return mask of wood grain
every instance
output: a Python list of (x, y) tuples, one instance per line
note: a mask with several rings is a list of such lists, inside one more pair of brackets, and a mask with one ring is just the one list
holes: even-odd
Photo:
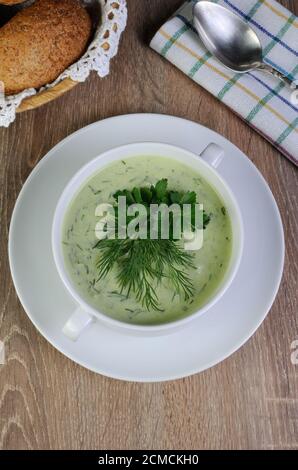
[[(298, 339), (297, 298), (298, 259), (297, 242), (297, 169), (276, 150), (215, 99), (148, 48), (148, 41), (156, 29), (180, 4), (180, 0), (148, 1), (129, 0), (129, 23), (117, 57), (113, 62), (111, 76), (101, 81), (95, 75), (55, 101), (35, 110), (18, 114), (16, 122), (7, 129), (0, 128), (1, 231), (0, 339), (5, 342), (7, 363), (0, 367), (0, 449), (192, 449), (225, 448), (298, 449), (298, 367), (291, 364), (291, 341)], [(284, 222), (287, 249), (285, 270), (281, 288), (269, 316), (251, 340), (229, 359), (208, 371), (190, 378), (163, 384), (142, 384), (126, 383), (99, 376), (76, 365), (54, 349), (37, 331), (26, 316), (15, 293), (10, 276), (7, 253), (7, 238), (10, 219), (16, 198), (29, 173), (46, 152), (68, 134), (90, 123), (109, 116), (133, 112), (151, 112), (171, 114), (197, 121), (224, 135), (248, 155), (266, 178), (277, 200)], [(282, 0), (284, 5), (298, 13), (298, 3), (294, 0)]]

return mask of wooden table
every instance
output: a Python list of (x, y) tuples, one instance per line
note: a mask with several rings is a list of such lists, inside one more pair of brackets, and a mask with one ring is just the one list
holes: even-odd
[[(7, 129), (0, 128), (1, 226), (0, 338), (6, 345), (6, 365), (0, 367), (0, 449), (190, 449), (227, 448), (298, 449), (298, 365), (291, 364), (291, 342), (298, 338), (297, 299), (298, 258), (297, 247), (297, 170), (289, 161), (218, 101), (149, 49), (148, 41), (157, 28), (180, 4), (181, 0), (129, 0), (129, 21), (118, 56), (113, 62), (111, 75), (103, 81), (94, 76), (51, 104), (18, 116), (14, 124)], [(230, 358), (210, 370), (190, 378), (162, 384), (139, 384), (116, 381), (94, 374), (73, 363), (53, 348), (37, 331), (25, 314), (16, 295), (10, 276), (7, 253), (7, 240), (10, 218), (18, 193), (33, 168), (48, 150), (69, 134), (86, 125), (109, 116), (135, 112), (167, 113), (194, 120), (224, 135), (248, 155), (267, 180), (279, 205), (284, 224), (287, 250), (285, 270), (281, 288), (269, 316), (251, 340)], [(298, 1), (282, 0), (283, 4), (298, 13)]]

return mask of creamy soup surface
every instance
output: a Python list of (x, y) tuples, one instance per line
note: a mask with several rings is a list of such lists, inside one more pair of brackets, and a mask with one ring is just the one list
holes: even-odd
[[(112, 163), (96, 173), (81, 187), (71, 203), (66, 214), (63, 226), (62, 240), (65, 262), (71, 281), (81, 296), (91, 305), (101, 312), (115, 319), (130, 323), (146, 325), (160, 324), (182, 318), (194, 312), (206, 304), (221, 282), (228, 266), (231, 252), (232, 236), (230, 218), (215, 190), (190, 167), (173, 159), (154, 156), (139, 156)], [(192, 281), (195, 289), (195, 296), (187, 302), (164, 281), (155, 287), (160, 303), (160, 311), (147, 310), (135, 300), (133, 293), (127, 297), (125, 292), (121, 293), (116, 280), (117, 266), (106, 277), (98, 281), (98, 273), (95, 265), (101, 252), (93, 247), (96, 243), (95, 228), (98, 219), (95, 215), (95, 210), (99, 203), (114, 203), (113, 194), (120, 189), (132, 189), (136, 186), (150, 186), (162, 178), (168, 178), (168, 189), (183, 191), (195, 191), (197, 195), (197, 202), (202, 203), (206, 212), (211, 215), (211, 220), (204, 232), (204, 240), (202, 249), (193, 252), (195, 269), (189, 269), (188, 274)]]

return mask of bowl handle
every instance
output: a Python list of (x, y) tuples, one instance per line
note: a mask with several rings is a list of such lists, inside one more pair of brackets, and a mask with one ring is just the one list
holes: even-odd
[(219, 166), (223, 159), (225, 154), (223, 148), (218, 145), (214, 143), (210, 143), (203, 151), (200, 155), (201, 158), (214, 168), (216, 168)]
[(93, 317), (88, 313), (80, 307), (78, 307), (63, 327), (62, 331), (67, 337), (73, 341), (76, 341), (84, 330), (93, 322)]

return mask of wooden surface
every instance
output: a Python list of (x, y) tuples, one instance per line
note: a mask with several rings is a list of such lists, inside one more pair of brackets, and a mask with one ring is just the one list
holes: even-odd
[[(113, 62), (111, 75), (103, 81), (94, 76), (57, 100), (35, 110), (19, 114), (9, 129), (0, 128), (1, 228), (0, 339), (5, 342), (7, 361), (0, 369), (0, 449), (96, 449), (172, 449), (227, 448), (298, 449), (298, 367), (291, 364), (291, 342), (298, 338), (297, 271), (297, 169), (277, 151), (215, 99), (148, 48), (148, 39), (164, 19), (180, 4), (179, 0), (153, 0), (144, 2), (129, 0), (129, 22), (118, 56)], [(224, 135), (248, 155), (268, 181), (280, 208), (284, 224), (287, 250), (285, 270), (281, 288), (270, 314), (252, 339), (229, 359), (208, 371), (190, 378), (162, 384), (142, 384), (126, 383), (99, 376), (75, 364), (54, 349), (37, 331), (25, 314), (17, 298), (10, 276), (7, 254), (7, 240), (10, 217), (19, 191), (33, 168), (46, 152), (63, 138), (81, 127), (105, 117), (132, 112), (150, 112), (171, 114), (195, 120)], [(282, 0), (283, 4), (298, 13), (298, 1)]]

